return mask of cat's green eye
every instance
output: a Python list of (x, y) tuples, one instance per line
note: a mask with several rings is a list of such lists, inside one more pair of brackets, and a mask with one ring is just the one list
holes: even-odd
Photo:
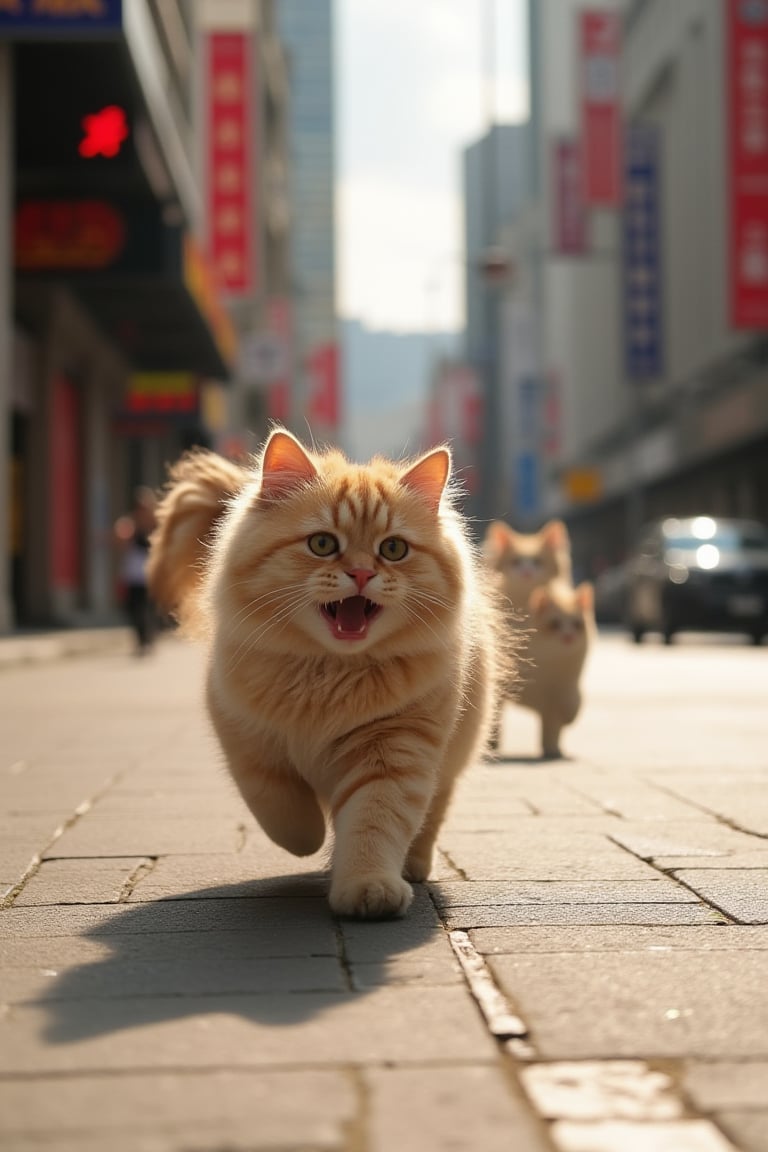
[(385, 559), (391, 561), (398, 561), (403, 559), (408, 553), (408, 543), (402, 538), (393, 536), (385, 539), (380, 546), (379, 551), (381, 556)]
[(327, 557), (339, 551), (339, 546), (337, 538), (331, 534), (322, 532), (312, 534), (307, 541), (309, 547), (313, 554), (320, 557)]

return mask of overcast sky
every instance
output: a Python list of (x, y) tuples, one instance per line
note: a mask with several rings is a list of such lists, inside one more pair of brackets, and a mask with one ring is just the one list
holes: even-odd
[(461, 149), (483, 133), (488, 103), (482, 21), (494, 10), (497, 35), (495, 105), (497, 121), (520, 122), (528, 112), (525, 0), (336, 0), (337, 69), (339, 306), (342, 316), (361, 319), (370, 326), (400, 331), (432, 329), (455, 330), (462, 325)]

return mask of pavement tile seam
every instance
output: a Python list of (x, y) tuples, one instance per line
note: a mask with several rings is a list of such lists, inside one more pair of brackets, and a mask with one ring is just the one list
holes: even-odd
[[(691, 799), (687, 802), (712, 818), (718, 823), (725, 827), (748, 836), (764, 844), (768, 841), (768, 837), (765, 833), (759, 832), (740, 823), (735, 819), (727, 816), (702, 802)], [(658, 787), (676, 800), (687, 800), (684, 796), (671, 787), (659, 783)]]
[[(691, 1106), (674, 1078), (667, 1073), (653, 1068), (646, 1062), (625, 1060), (539, 1062), (527, 1023), (512, 1009), (509, 1000), (500, 989), (489, 968), (465, 931), (453, 931), (448, 936), (470, 991), (493, 1037), (514, 1061), (515, 1072), (535, 1113), (549, 1121), (552, 1140), (565, 1152), (591, 1152), (590, 1132), (599, 1132), (603, 1126), (618, 1123), (627, 1137), (643, 1139), (652, 1122), (664, 1121), (663, 1136), (681, 1140), (679, 1152), (686, 1152), (691, 1131), (690, 1152), (709, 1152), (727, 1152), (731, 1148), (718, 1128)], [(571, 1144), (571, 1135), (563, 1126), (576, 1124), (577, 1143)], [(611, 1143), (605, 1145), (606, 1152), (624, 1145)], [(578, 1142), (582, 1134), (586, 1137), (583, 1145)], [(677, 1147), (673, 1142), (669, 1144), (670, 1152)]]
[(508, 1052), (520, 1058), (533, 1055), (533, 1049), (530, 1045), (528, 1026), (517, 1012), (513, 1010), (508, 1000), (499, 987), (483, 957), (476, 949), (465, 931), (455, 930), (449, 933), (448, 939), (463, 973), (469, 990), (493, 1038), (502, 1043)]
[(159, 858), (156, 856), (147, 856), (142, 861), (127, 878), (122, 887), (118, 897), (118, 903), (127, 903), (137, 886), (145, 878), (153, 872), (157, 864)]
[(9, 884), (0, 902), (0, 911), (11, 907), (30, 879), (34, 877), (41, 867), (42, 861), (41, 855), (36, 853), (32, 857), (27, 866), (19, 877), (13, 882)]
[(726, 908), (711, 895), (704, 895), (689, 882), (672, 870), (668, 875), (672, 876), (680, 886), (689, 890), (703, 903), (714, 909), (729, 920), (730, 924), (747, 925), (764, 924), (768, 923), (768, 919), (748, 919), (737, 915), (732, 909)]
[(731, 914), (721, 907), (708, 899), (704, 899), (701, 895), (671, 872), (666, 872), (656, 867), (652, 858), (648, 859), (641, 856), (630, 848), (609, 836), (613, 843), (642, 862), (647, 863), (657, 871), (661, 877), (673, 879), (680, 887), (693, 893), (697, 903), (712, 910), (725, 918), (725, 923), (740, 923)]
[(336, 955), (347, 992), (362, 991), (355, 982), (353, 966), (347, 952), (346, 941), (340, 920), (334, 919), (333, 925), (336, 947)]
[(100, 789), (89, 798), (80, 802), (74, 809), (71, 814), (58, 825), (42, 847), (34, 854), (29, 864), (12, 889), (8, 892), (0, 903), (0, 910), (11, 907), (28, 882), (38, 871), (44, 858), (51, 848), (68, 830), (76, 825), (83, 817), (89, 813), (100, 797), (106, 793), (121, 778), (122, 772), (118, 772), (109, 778)]

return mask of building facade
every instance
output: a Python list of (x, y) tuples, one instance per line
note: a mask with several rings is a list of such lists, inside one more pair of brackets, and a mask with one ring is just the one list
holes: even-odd
[(276, 28), (275, 0), (186, 0), (185, 10), (193, 26), (195, 39), (194, 80), (195, 164), (204, 203), (205, 243), (225, 305), (238, 337), (239, 354), (230, 389), (216, 406), (215, 446), (226, 455), (242, 455), (255, 450), (293, 389), (291, 332), (281, 325), (291, 295), (291, 232), (289, 150), (289, 81), (286, 56)]
[[(500, 515), (509, 507), (513, 464), (512, 443), (514, 432), (505, 377), (508, 373), (504, 353), (504, 291), (512, 268), (492, 267), (495, 253), (507, 252), (503, 229), (522, 214), (530, 199), (529, 135), (527, 125), (493, 125), (485, 135), (463, 152), (464, 254), (465, 315), (464, 354), (471, 378), (482, 383), (483, 405), (473, 421), (479, 420), (484, 433), (471, 449), (475, 454), (473, 481), (468, 504), (471, 515), (487, 520)], [(438, 399), (445, 392), (440, 386), (435, 394)]]
[[(534, 311), (540, 320), (537, 348), (539, 458), (544, 481), (539, 519), (560, 514), (569, 521), (578, 571), (588, 576), (623, 560), (643, 521), (664, 514), (708, 513), (768, 517), (768, 5), (739, 0), (682, 0), (673, 4), (655, 0), (589, 5), (590, 12), (618, 14), (616, 111), (620, 145), (620, 195), (613, 204), (584, 203), (588, 143), (585, 126), (585, 54), (579, 4), (566, 0), (535, 0), (530, 4), (533, 165), (541, 195), (529, 208), (527, 281)], [(749, 202), (749, 232), (739, 242), (738, 160), (733, 157), (743, 135), (753, 187), (763, 190)], [(563, 216), (575, 203), (564, 161), (583, 165), (574, 188), (582, 193), (579, 216)], [(744, 266), (741, 288), (734, 284), (735, 265)], [(734, 59), (734, 37), (740, 37), (744, 56)], [(739, 300), (745, 298), (752, 311), (738, 317)], [(740, 122), (733, 110), (739, 100), (746, 106)]]
[(4, 386), (0, 398), (0, 498), (4, 547), (0, 572), (0, 631), (23, 625), (94, 623), (113, 619), (120, 605), (111, 525), (129, 504), (135, 484), (161, 482), (165, 463), (191, 444), (205, 442), (200, 403), (202, 379), (227, 380), (237, 359), (236, 337), (220, 301), (202, 245), (204, 206), (194, 166), (192, 97), (193, 29), (182, 5), (166, 2), (104, 0), (102, 4), (37, 5), (31, 2), (5, 6), (0, 14), (0, 375)]

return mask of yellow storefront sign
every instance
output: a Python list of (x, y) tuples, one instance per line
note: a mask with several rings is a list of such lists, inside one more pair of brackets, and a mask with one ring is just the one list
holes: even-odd
[(561, 481), (564, 492), (569, 501), (573, 503), (591, 503), (601, 499), (603, 492), (602, 472), (597, 468), (585, 467), (571, 469), (564, 473)]

